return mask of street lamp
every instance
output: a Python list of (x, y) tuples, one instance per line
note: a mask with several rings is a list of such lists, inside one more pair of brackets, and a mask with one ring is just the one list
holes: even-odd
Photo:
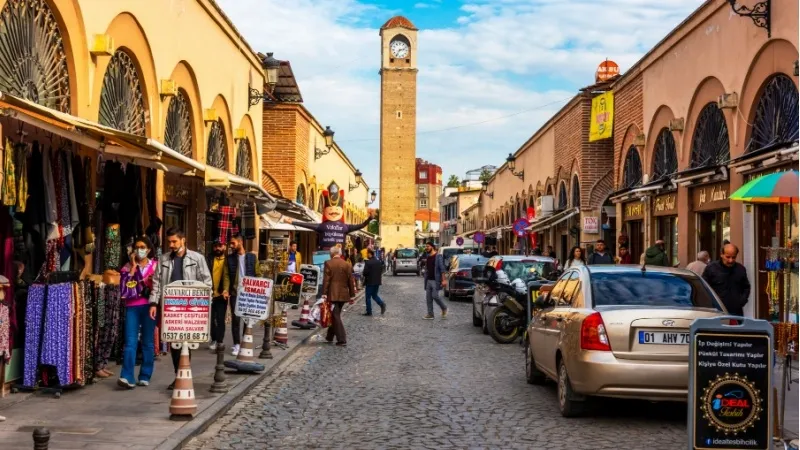
[(354, 174), (356, 178), (356, 184), (349, 183), (349, 191), (352, 191), (358, 188), (362, 183), (362, 173), (357, 168)]
[(370, 199), (367, 201), (365, 206), (368, 206), (376, 201), (377, 195), (376, 191), (374, 190), (373, 190), (370, 195)]
[(272, 52), (269, 52), (261, 61), (262, 67), (266, 73), (266, 84), (269, 90), (268, 93), (262, 89), (256, 89), (248, 85), (249, 97), (249, 106), (256, 106), (259, 102), (270, 103), (275, 103), (274, 98), (270, 95), (273, 93), (278, 81), (280, 66), (281, 65), (280, 61), (274, 58)]
[(326, 128), (323, 132), (323, 135), (325, 142), (326, 149), (321, 149), (315, 146), (315, 160), (319, 159), (330, 152), (333, 146), (333, 139), (335, 132), (331, 130), (330, 126), (326, 126)]
[(494, 195), (494, 193), (492, 192), (487, 192), (488, 188), (488, 182), (485, 180), (483, 180), (482, 183), (482, 189), (484, 192), (488, 197), (493, 199)]
[(524, 180), (524, 170), (523, 170), (519, 172), (515, 172), (515, 161), (516, 159), (510, 152), (506, 160), (508, 164), (508, 167), (512, 174), (512, 175), (516, 176), (522, 180)]
[(740, 16), (750, 18), (756, 27), (764, 28), (768, 34), (768, 38), (771, 37), (771, 0), (765, 0), (755, 4), (751, 7), (749, 7), (742, 5), (737, 6), (737, 0), (727, 0), (734, 13)]

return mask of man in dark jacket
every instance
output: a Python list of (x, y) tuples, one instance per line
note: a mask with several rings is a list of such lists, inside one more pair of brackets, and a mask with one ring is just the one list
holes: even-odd
[(229, 299), (230, 310), (232, 319), (231, 328), (234, 345), (231, 352), (233, 356), (238, 356), (240, 348), (241, 333), (240, 328), (240, 318), (235, 315), (236, 301), (238, 289), (243, 277), (251, 277), (260, 276), (257, 272), (257, 266), (256, 255), (246, 251), (242, 237), (239, 235), (233, 235), (230, 240), (230, 245), (233, 252), (227, 258), (227, 264), (229, 280), (229, 287), (227, 292)]
[(723, 246), (720, 259), (709, 263), (702, 275), (721, 300), (730, 314), (734, 315), (743, 316), (743, 309), (749, 299), (751, 287), (744, 266), (736, 262), (739, 250), (734, 244), (727, 244)]
[(379, 297), (378, 292), (381, 284), (382, 274), (382, 262), (377, 258), (373, 249), (367, 249), (367, 258), (365, 262), (363, 273), (364, 279), (366, 306), (366, 311), (365, 316), (372, 316), (372, 298), (380, 306), (382, 315), (386, 312), (386, 303)]
[(589, 257), (587, 262), (589, 265), (608, 264), (614, 264), (614, 260), (613, 257), (607, 250), (605, 241), (601, 239), (597, 240), (595, 246), (594, 251)]
[(665, 244), (663, 240), (657, 240), (656, 243), (645, 251), (645, 259), (644, 261), (646, 265), (659, 266), (668, 267), (672, 265), (669, 262), (669, 258), (665, 251)]

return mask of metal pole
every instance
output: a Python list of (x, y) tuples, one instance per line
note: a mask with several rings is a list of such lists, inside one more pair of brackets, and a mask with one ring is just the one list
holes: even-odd
[(225, 347), (223, 343), (218, 343), (216, 350), (216, 362), (214, 378), (214, 382), (210, 388), (210, 391), (214, 393), (225, 393), (228, 389), (226, 381), (226, 377), (224, 371), (224, 364), (225, 354), (224, 356)]
[[(271, 342), (272, 328), (271, 323), (274, 312), (274, 301), (271, 301), (269, 314), (264, 326), (264, 334), (262, 342), (262, 350), (259, 355), (259, 359), (273, 359), (273, 356), (271, 352)], [(276, 256), (277, 248), (271, 244), (268, 244), (272, 254), (272, 273), (273, 287), (277, 280), (278, 257)], [(269, 231), (267, 237), (269, 243)], [(268, 255), (268, 262), (269, 260), (269, 253)]]

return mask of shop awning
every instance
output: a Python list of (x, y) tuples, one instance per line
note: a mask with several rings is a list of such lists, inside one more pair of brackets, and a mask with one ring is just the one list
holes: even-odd
[(273, 211), (269, 213), (260, 215), (260, 229), (264, 229), (282, 231), (301, 231), (306, 229), (299, 228), (295, 226), (281, 221), (281, 215)]
[(127, 161), (141, 166), (181, 175), (198, 177), (206, 181), (213, 181), (209, 187), (225, 188), (239, 194), (260, 200), (269, 207), (275, 203), (275, 199), (257, 183), (235, 175), (215, 169), (181, 154), (156, 140), (118, 130), (78, 117), (51, 109), (33, 102), (6, 93), (0, 92), (0, 114), (16, 119), (94, 150), (112, 155), (118, 160)]
[(681, 186), (686, 187), (710, 183), (718, 181), (723, 181), (728, 180), (728, 169), (726, 166), (719, 165), (715, 166), (711, 166), (687, 169), (676, 173), (673, 178), (675, 183)]
[(282, 197), (277, 197), (276, 200), (275, 212), (281, 216), (285, 216), (297, 221), (316, 223), (320, 223), (321, 219), (318, 215), (303, 205)]
[(361, 237), (362, 239), (366, 239), (375, 240), (378, 236), (364, 230), (356, 230), (351, 233), (352, 236)]
[(766, 170), (772, 167), (786, 164), (794, 162), (796, 164), (800, 155), (800, 148), (797, 141), (789, 142), (780, 143), (747, 153), (739, 157), (734, 159), (729, 163), (728, 167), (739, 173), (746, 173)]
[(654, 181), (637, 187), (624, 189), (613, 193), (609, 196), (609, 200), (613, 203), (619, 203), (640, 197), (644, 195), (655, 194), (661, 191), (673, 190), (678, 188), (672, 179), (665, 179)]
[(532, 223), (526, 230), (533, 232), (539, 232), (552, 227), (578, 214), (580, 209), (576, 208), (573, 208), (562, 211), (551, 216), (545, 217)]

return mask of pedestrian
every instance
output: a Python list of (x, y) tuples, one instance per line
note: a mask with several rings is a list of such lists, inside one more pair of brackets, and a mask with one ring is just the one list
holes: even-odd
[(691, 271), (698, 275), (698, 276), (702, 276), (710, 260), (710, 256), (707, 251), (703, 250), (696, 255), (697, 259), (687, 265), (686, 269)]
[(346, 346), (347, 342), (346, 337), (346, 332), (342, 321), (341, 314), (345, 303), (353, 303), (355, 295), (355, 285), (351, 265), (343, 259), (341, 248), (337, 247), (333, 247), (330, 251), (331, 259), (325, 262), (324, 268), (323, 287), (323, 298), (330, 302), (334, 305), (333, 314), (333, 323), (328, 329), (326, 338), (327, 342), (332, 343), (335, 336), (337, 346)]
[(379, 297), (378, 292), (381, 285), (382, 277), (381, 262), (375, 258), (373, 249), (368, 249), (367, 254), (368, 257), (365, 263), (363, 274), (364, 279), (366, 311), (365, 316), (372, 316), (372, 299), (380, 306), (382, 316), (386, 311), (386, 303)]
[(586, 260), (583, 252), (581, 248), (576, 246), (570, 250), (570, 255), (565, 264), (564, 269), (565, 270), (572, 268), (584, 266), (586, 265)]
[[(150, 318), (155, 320), (158, 307), (162, 299), (164, 287), (172, 282), (184, 280), (189, 281), (197, 281), (211, 288), (212, 284), (212, 278), (205, 258), (198, 253), (187, 249), (185, 233), (179, 228), (173, 227), (166, 231), (167, 244), (171, 252), (163, 254), (159, 259), (157, 268), (153, 276), (153, 285), (150, 297)], [(181, 349), (171, 348), (171, 354), (174, 371), (177, 376)], [(168, 387), (169, 391), (174, 388), (175, 380)]]
[(588, 262), (589, 265), (610, 264), (614, 264), (614, 260), (612, 255), (607, 252), (606, 244), (603, 239), (598, 239), (595, 244), (594, 253), (589, 257)]
[(736, 261), (739, 251), (735, 245), (730, 243), (723, 246), (720, 259), (709, 263), (705, 269), (702, 276), (721, 299), (727, 310), (731, 315), (743, 316), (743, 309), (749, 300), (751, 286), (744, 266)]
[(621, 244), (618, 249), (618, 255), (615, 261), (618, 264), (632, 264), (632, 256), (629, 251), (627, 245)]
[(671, 266), (669, 258), (665, 251), (665, 242), (660, 239), (655, 242), (656, 243), (645, 251), (645, 258), (644, 262), (646, 265), (667, 267)]
[[(153, 282), (153, 275), (157, 266), (156, 260), (152, 259), (154, 250), (151, 242), (145, 235), (135, 239), (130, 259), (120, 271), (120, 280), (121, 296), (125, 301), (125, 318), (123, 363), (118, 385), (127, 389), (133, 389), (135, 385), (148, 386), (153, 373), (155, 353), (154, 344), (154, 337), (156, 321), (149, 313), (149, 297)], [(134, 384), (135, 379), (134, 374), (137, 352), (139, 346), (140, 334), (142, 346), (142, 363), (140, 367), (138, 381)]]
[(235, 233), (230, 240), (230, 247), (232, 252), (227, 258), (227, 264), (229, 276), (229, 286), (228, 288), (229, 298), (228, 302), (232, 319), (231, 322), (231, 328), (234, 344), (231, 350), (232, 356), (238, 356), (240, 348), (241, 335), (240, 326), (241, 319), (235, 314), (237, 295), (240, 286), (244, 277), (255, 277), (260, 275), (257, 271), (258, 268), (255, 254), (246, 251), (242, 236)]
[(285, 252), (281, 260), (281, 271), (284, 272), (295, 273), (299, 272), (300, 267), (302, 263), (302, 254), (297, 251), (297, 241), (291, 241), (288, 248)]
[(215, 240), (213, 248), (213, 253), (206, 263), (211, 270), (212, 280), (212, 292), (211, 321), (210, 328), (212, 341), (209, 347), (210, 352), (215, 352), (218, 344), (224, 342), (226, 311), (228, 310), (229, 292), (228, 290), (230, 285), (226, 254), (226, 245), (219, 240)]
[(428, 256), (426, 260), (426, 267), (425, 286), (427, 309), (427, 315), (422, 318), (428, 320), (433, 320), (434, 316), (433, 301), (441, 308), (441, 318), (446, 320), (448, 309), (439, 296), (439, 290), (444, 287), (445, 281), (442, 275), (446, 270), (443, 260), (443, 256), (437, 252), (435, 244), (429, 241), (426, 245), (425, 250)]

